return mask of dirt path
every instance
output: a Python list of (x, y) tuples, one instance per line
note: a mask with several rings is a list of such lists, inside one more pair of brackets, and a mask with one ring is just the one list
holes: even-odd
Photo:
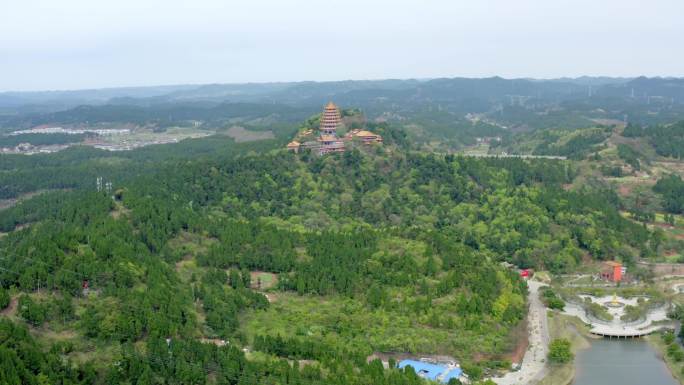
[(528, 281), (529, 295), (528, 333), (529, 345), (522, 362), (522, 366), (520, 370), (515, 372), (510, 372), (501, 377), (492, 379), (497, 385), (520, 385), (533, 384), (539, 381), (546, 375), (547, 369), (545, 363), (548, 351), (549, 337), (549, 333), (546, 314), (546, 309), (540, 299), (538, 293), (540, 288), (546, 284), (535, 281)]
[(16, 296), (12, 298), (11, 299), (10, 304), (6, 308), (1, 311), (0, 310), (0, 315), (3, 316), (10, 317), (15, 315), (16, 313), (18, 301), (18, 297)]

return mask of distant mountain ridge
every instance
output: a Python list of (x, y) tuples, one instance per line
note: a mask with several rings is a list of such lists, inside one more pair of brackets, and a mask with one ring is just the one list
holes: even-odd
[(437, 96), (446, 93), (455, 93), (446, 96), (481, 97), (502, 97), (506, 95), (536, 96), (543, 95), (572, 98), (582, 96), (588, 86), (596, 87), (595, 93), (615, 96), (630, 97), (632, 87), (637, 95), (670, 96), (684, 102), (684, 78), (619, 78), (582, 76), (577, 78), (540, 79), (521, 78), (517, 79), (505, 79), (500, 77), (480, 78), (440, 78), (424, 80), (410, 79), (356, 80), (321, 82), (306, 81), (300, 82), (225, 84), (179, 85), (56, 91), (0, 92), (0, 108), (16, 108), (27, 105), (46, 104), (61, 104), (74, 106), (82, 104), (105, 104), (123, 98), (145, 103), (144, 98), (150, 102), (163, 103), (177, 101), (205, 100), (239, 102), (277, 102), (289, 104), (312, 103), (350, 93), (359, 94), (361, 90), (376, 94), (378, 90), (391, 91), (434, 91)]
[(596, 119), (625, 120), (645, 124), (658, 124), (680, 120), (684, 113), (684, 78), (625, 78), (591, 77), (546, 79), (458, 78), (354, 80), (324, 82), (299, 82), (189, 85), (120, 88), (93, 90), (0, 93), (0, 127), (11, 129), (31, 127), (40, 124), (63, 124), (107, 122), (145, 124), (175, 124), (183, 121), (224, 122), (231, 119), (272, 117), (283, 122), (296, 122), (305, 119), (331, 99), (344, 108), (361, 108), (369, 119), (391, 119), (407, 122), (420, 118), (422, 127), (438, 125), (443, 129), (462, 121), (470, 114), (478, 115), (503, 127), (540, 128), (585, 127)]

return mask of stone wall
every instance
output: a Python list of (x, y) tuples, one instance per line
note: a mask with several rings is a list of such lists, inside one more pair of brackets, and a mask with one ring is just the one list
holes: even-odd
[(670, 263), (656, 263), (638, 262), (637, 264), (639, 267), (646, 268), (652, 271), (657, 277), (669, 275), (684, 275), (684, 264)]

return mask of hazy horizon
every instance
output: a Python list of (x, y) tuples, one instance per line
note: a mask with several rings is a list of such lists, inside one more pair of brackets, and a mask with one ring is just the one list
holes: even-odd
[[(138, 85), (129, 85), (96, 87), (74, 88), (48, 89), (22, 90), (0, 90), (0, 93), (30, 93), (35, 92), (39, 93), (44, 92), (67, 92), (88, 91), (126, 89), (147, 88), (197, 87), (211, 85), (226, 85), (271, 84), (320, 83), (351, 82), (367, 82), (396, 80), (403, 81), (427, 81), (439, 79), (489, 79), (498, 77), (507, 80), (555, 81), (559, 81), (565, 79), (598, 78), (623, 79), (634, 79), (645, 75), (631, 76), (587, 75), (571, 76), (563, 76), (551, 78), (517, 77), (503, 77), (498, 75), (494, 75), (485, 77), (471, 77), (454, 75), (446, 77), (418, 78), (414, 77), (396, 78), (358, 79), (314, 80), (269, 81), (223, 82), (193, 83), (160, 84)], [(650, 76), (646, 78), (678, 79), (684, 79), (684, 76)]]
[(473, 3), (434, 1), (421, 3), (383, 0), (368, 4), (360, 0), (323, 2), (259, 0), (236, 4), (213, 0), (196, 1), (190, 6), (178, 1), (149, 0), (108, 3), (68, 0), (57, 3), (43, 0), (31, 0), (0, 4), (0, 91), (72, 90), (173, 85), (438, 78), (443, 77), (487, 77), (551, 79), (586, 76), (631, 77), (684, 77), (684, 52), (678, 48), (684, 28), (678, 17), (684, 13), (684, 2), (672, 0), (656, 0), (645, 5), (639, 0), (609, 0), (598, 3), (586, 0), (553, 2), (534, 0), (515, 2), (496, 0)]

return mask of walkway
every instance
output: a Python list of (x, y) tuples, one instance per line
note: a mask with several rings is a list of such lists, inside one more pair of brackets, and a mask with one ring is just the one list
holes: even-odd
[[(667, 314), (668, 306), (666, 305), (649, 311), (645, 318), (631, 323), (624, 322), (619, 319), (623, 309), (611, 310), (608, 311), (613, 315), (613, 321), (604, 321), (589, 317), (582, 306), (567, 301), (563, 313), (568, 315), (577, 317), (585, 323), (591, 326), (590, 332), (593, 334), (608, 337), (622, 338), (641, 337), (662, 329), (672, 328), (672, 324), (664, 322), (668, 320)], [(619, 298), (621, 302), (631, 304), (637, 301), (635, 299), (629, 300), (630, 299)], [(608, 297), (598, 298), (599, 303), (609, 302), (611, 297), (607, 296)]]
[(510, 372), (501, 377), (492, 379), (497, 385), (518, 385), (535, 384), (545, 376), (547, 371), (545, 363), (548, 354), (549, 334), (546, 313), (546, 308), (539, 298), (538, 292), (540, 287), (547, 285), (537, 281), (528, 280), (529, 295), (528, 297), (530, 301), (528, 319), (529, 346), (523, 358), (521, 370)]

